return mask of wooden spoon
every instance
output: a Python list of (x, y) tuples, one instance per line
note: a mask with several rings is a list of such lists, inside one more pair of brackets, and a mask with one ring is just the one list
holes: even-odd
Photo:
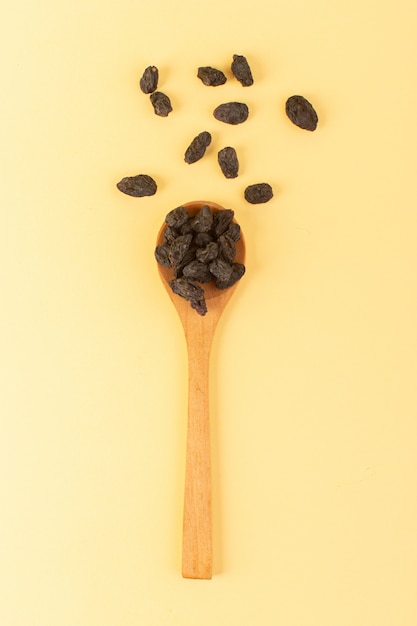
[[(199, 315), (185, 299), (173, 293), (168, 283), (173, 277), (173, 270), (157, 264), (161, 278), (178, 313), (184, 329), (187, 344), (189, 377), (188, 418), (187, 435), (182, 555), (182, 574), (184, 578), (207, 579), (212, 578), (211, 484), (210, 459), (210, 442), (208, 396), (209, 362), (210, 350), (217, 323), (225, 307), (235, 290), (238, 283), (227, 289), (220, 290), (212, 283), (203, 284), (208, 311), (204, 316)], [(212, 202), (194, 201), (183, 205), (191, 215), (196, 213), (206, 204), (214, 211), (224, 208)], [(245, 243), (242, 235), (236, 246), (236, 262), (244, 263), (245, 255)], [(158, 235), (157, 246), (163, 242), (164, 223)]]

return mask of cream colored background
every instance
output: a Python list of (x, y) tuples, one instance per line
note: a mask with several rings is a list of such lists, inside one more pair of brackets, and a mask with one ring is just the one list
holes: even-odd
[[(20, 2), (3, 4), (1, 121), (2, 125), (1, 254), (0, 621), (3, 626), (211, 626), (218, 623), (233, 626), (416, 626), (417, 620), (417, 461), (417, 347), (416, 38), (417, 7), (413, 0), (284, 2), (235, 0), (200, 5), (190, 0), (144, 3), (128, 1)], [(185, 344), (176, 314), (159, 281), (153, 255), (156, 234), (166, 213), (181, 202), (208, 199), (234, 209), (248, 239), (247, 272), (219, 326), (212, 356), (211, 396), (213, 447), (215, 568), (213, 581), (182, 580), (180, 573), (181, 517), (186, 405)], [(198, 65), (210, 64), (227, 70), (236, 51), (250, 59), (256, 83), (246, 90), (232, 80), (217, 89), (205, 88), (195, 76)], [(170, 94), (175, 110), (166, 120), (155, 116), (137, 84), (143, 69), (152, 63), (160, 68), (160, 89)], [(287, 96), (300, 92), (314, 103), (321, 121), (313, 134), (294, 127), (282, 112)], [(148, 172), (160, 183), (157, 195), (147, 199), (128, 198), (114, 187), (120, 177)], [(210, 116), (215, 105), (230, 99), (244, 100), (251, 107), (251, 119), (239, 128), (222, 125)], [(241, 176), (231, 182), (220, 175), (215, 154), (223, 145), (235, 145), (241, 161)], [(188, 141), (203, 129), (213, 132), (213, 143), (204, 159), (191, 167), (182, 162)], [(274, 185), (275, 198), (267, 205), (251, 206), (242, 199), (245, 185), (265, 180)]]

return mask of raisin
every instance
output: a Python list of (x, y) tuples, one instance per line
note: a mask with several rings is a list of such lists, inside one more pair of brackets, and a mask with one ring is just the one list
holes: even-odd
[(185, 153), (184, 159), (186, 163), (190, 164), (194, 163), (199, 160), (204, 156), (206, 149), (211, 143), (211, 135), (208, 131), (203, 131), (193, 139), (191, 143), (188, 147)]
[(165, 94), (159, 91), (156, 91), (150, 95), (150, 99), (154, 109), (155, 114), (163, 117), (167, 117), (169, 113), (173, 110), (169, 97)]
[(213, 260), (209, 265), (209, 269), (212, 274), (219, 280), (225, 282), (229, 280), (231, 276), (232, 272), (232, 265), (223, 259), (219, 258)]
[(219, 105), (213, 112), (214, 117), (218, 120), (229, 124), (236, 125), (244, 122), (248, 119), (249, 111), (248, 107), (245, 103), (235, 102), (230, 102)]
[(183, 259), (191, 244), (192, 238), (191, 233), (186, 235), (181, 235), (174, 240), (170, 246), (169, 251), (169, 258), (171, 263), (174, 267), (179, 265)]
[(196, 250), (196, 258), (203, 263), (207, 264), (217, 258), (218, 254), (218, 244), (212, 241), (207, 244), (204, 248), (200, 248)]
[(182, 277), (171, 280), (169, 284), (173, 292), (190, 302), (191, 306), (201, 315), (205, 315), (207, 312), (207, 306), (206, 306), (204, 290), (194, 282)]
[(218, 240), (219, 248), (219, 252), (221, 256), (226, 262), (231, 263), (233, 262), (236, 255), (236, 246), (235, 242), (231, 238), (226, 235), (221, 235)]
[(158, 262), (159, 263), (164, 266), (169, 268), (173, 266), (172, 265), (169, 254), (169, 246), (165, 244), (164, 244), (157, 246), (155, 250), (155, 257)]
[(245, 190), (244, 196), (247, 201), (252, 204), (267, 203), (273, 196), (273, 191), (271, 186), (267, 183), (259, 183), (248, 186)]
[(200, 232), (195, 235), (194, 242), (198, 248), (203, 248), (213, 241), (213, 239), (211, 235), (207, 232)]
[(234, 241), (236, 242), (239, 241), (241, 235), (240, 230), (240, 225), (233, 221), (225, 232), (225, 236), (226, 235)]
[(214, 232), (217, 237), (224, 233), (229, 227), (232, 222), (234, 216), (234, 212), (230, 209), (224, 209), (216, 212), (213, 217), (213, 226)]
[(235, 178), (238, 176), (239, 164), (237, 157), (236, 150), (232, 147), (226, 147), (218, 152), (218, 161), (223, 174), (227, 178)]
[(193, 260), (183, 268), (183, 274), (186, 278), (194, 280), (198, 282), (203, 283), (210, 282), (213, 278), (213, 277), (207, 265), (201, 261), (197, 260)]
[(254, 82), (251, 71), (250, 67), (247, 60), (243, 55), (233, 55), (233, 59), (231, 67), (232, 72), (237, 80), (244, 86), (251, 86)]
[(158, 68), (154, 66), (150, 66), (145, 69), (143, 74), (140, 80), (140, 88), (144, 94), (150, 94), (154, 92), (157, 88), (159, 75)]
[(186, 223), (188, 219), (188, 213), (184, 206), (179, 206), (169, 212), (166, 216), (165, 221), (168, 226), (175, 229), (179, 229), (182, 225)]
[(221, 289), (225, 289), (230, 287), (238, 281), (244, 275), (245, 271), (245, 266), (240, 263), (234, 263), (232, 266), (232, 270), (229, 277), (225, 279), (218, 277), (215, 282), (217, 288)]
[(198, 68), (197, 76), (201, 79), (204, 85), (209, 86), (217, 86), (221, 85), (225, 83), (227, 79), (223, 72), (215, 68), (208, 66)]
[(157, 190), (157, 185), (153, 178), (147, 175), (140, 174), (135, 176), (125, 177), (117, 183), (117, 187), (121, 192), (134, 197), (138, 197), (151, 196), (155, 194)]
[(303, 129), (313, 131), (316, 129), (318, 122), (318, 116), (311, 103), (302, 96), (298, 95), (293, 95), (286, 102), (286, 113), (290, 120), (297, 126)]
[(198, 212), (191, 221), (192, 228), (195, 232), (202, 233), (208, 233), (213, 225), (213, 215), (208, 205), (204, 205)]

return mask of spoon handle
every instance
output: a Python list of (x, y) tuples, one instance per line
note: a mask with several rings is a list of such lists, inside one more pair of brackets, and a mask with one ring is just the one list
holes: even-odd
[(185, 485), (183, 531), (182, 574), (184, 578), (208, 579), (212, 577), (211, 479), (210, 460), (210, 438), (208, 396), (209, 358), (212, 335), (203, 324), (209, 320), (199, 320), (195, 314), (194, 323), (186, 329), (189, 365), (189, 393), (186, 456)]

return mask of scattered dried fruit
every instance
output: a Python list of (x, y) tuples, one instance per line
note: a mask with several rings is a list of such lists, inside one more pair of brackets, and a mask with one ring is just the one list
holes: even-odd
[(238, 176), (239, 164), (237, 156), (236, 151), (233, 147), (226, 147), (218, 152), (218, 161), (223, 174), (227, 178), (235, 178)]
[(290, 120), (297, 126), (305, 130), (313, 131), (316, 129), (318, 122), (318, 117), (316, 112), (310, 102), (300, 95), (295, 95), (288, 98), (286, 105), (286, 113)]
[(243, 55), (233, 55), (233, 59), (231, 67), (232, 72), (238, 81), (244, 86), (251, 86), (254, 82), (251, 70), (247, 60)]
[(249, 111), (248, 107), (245, 103), (235, 102), (230, 102), (219, 105), (213, 112), (214, 117), (218, 120), (229, 124), (236, 125), (244, 122), (248, 119)]
[(206, 149), (211, 143), (211, 135), (208, 131), (203, 131), (193, 139), (191, 143), (188, 147), (185, 153), (184, 159), (186, 163), (190, 164), (194, 163), (199, 160), (204, 156)]
[(163, 117), (167, 117), (169, 113), (173, 110), (169, 97), (165, 94), (159, 91), (156, 91), (150, 95), (150, 99), (154, 109), (155, 114)]
[(200, 315), (205, 315), (207, 309), (204, 290), (198, 283), (213, 282), (220, 289), (225, 289), (231, 286), (244, 275), (245, 265), (235, 262), (236, 244), (240, 237), (240, 226), (233, 220), (234, 212), (229, 209), (213, 211), (206, 204), (194, 215), (189, 215), (185, 207), (178, 207), (168, 213), (165, 220), (166, 226), (163, 233), (164, 243), (155, 247), (155, 257), (158, 263), (173, 270), (174, 277), (169, 284), (174, 292), (187, 300)]
[(157, 190), (157, 185), (154, 179), (148, 175), (139, 174), (135, 176), (125, 177), (117, 183), (117, 187), (121, 192), (134, 197), (138, 197), (151, 196), (155, 194)]
[(144, 71), (139, 83), (141, 91), (146, 94), (151, 94), (156, 90), (158, 83), (159, 75), (158, 68), (154, 66), (148, 66)]
[(199, 67), (198, 70), (197, 75), (202, 81), (204, 85), (209, 86), (217, 86), (221, 85), (225, 83), (227, 79), (223, 72), (215, 68), (208, 66), (203, 67)]
[(245, 190), (244, 194), (245, 198), (249, 203), (254, 204), (264, 203), (269, 201), (273, 196), (273, 191), (271, 186), (267, 183), (259, 183), (248, 186)]

